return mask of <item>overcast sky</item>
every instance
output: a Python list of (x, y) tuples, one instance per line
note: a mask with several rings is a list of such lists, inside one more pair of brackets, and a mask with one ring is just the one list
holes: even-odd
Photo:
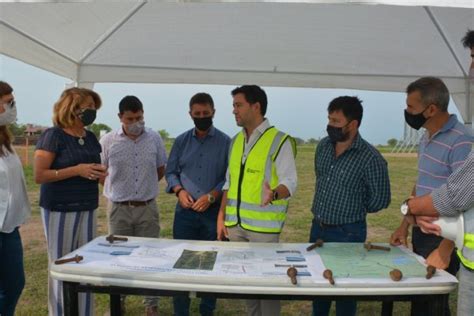
[[(306, 139), (326, 136), (327, 114), (326, 107), (333, 98), (343, 95), (357, 96), (363, 100), (364, 114), (360, 130), (363, 137), (373, 144), (385, 144), (389, 138), (400, 139), (403, 135), (403, 111), (405, 107), (405, 93), (376, 92), (355, 90), (263, 87), (267, 93), (269, 104), (266, 116), (273, 125), (295, 137)], [(98, 114), (96, 123), (103, 123), (115, 129), (119, 127), (119, 121), (117, 117), (118, 103), (124, 95), (136, 95), (144, 104), (146, 125), (156, 130), (165, 129), (173, 138), (193, 126), (188, 114), (188, 102), (192, 95), (198, 92), (209, 92), (214, 99), (216, 110), (214, 125), (231, 136), (238, 131), (232, 112), (232, 99), (230, 92), (236, 86), (214, 85), (151, 84), (133, 84), (97, 83), (94, 88), (102, 97), (103, 105)], [(32, 123), (45, 126), (51, 126), (52, 106), (70, 80), (53, 74), (0, 54), (0, 79), (8, 82), (13, 86), (18, 108), (18, 124)], [(455, 106), (451, 101), (449, 110), (461, 119)]]

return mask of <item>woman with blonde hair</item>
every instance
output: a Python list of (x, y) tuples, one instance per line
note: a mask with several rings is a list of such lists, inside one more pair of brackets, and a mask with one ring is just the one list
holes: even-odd
[(7, 83), (0, 80), (0, 315), (5, 316), (13, 316), (17, 302), (24, 287), (25, 281), (23, 258), (23, 252), (21, 238), (19, 231), (19, 226), (25, 222), (31, 213), (21, 161), (15, 152), (12, 146), (12, 138), (7, 126), (16, 121), (16, 116), (17, 112), (12, 87)]
[[(37, 143), (35, 153), (35, 169), (34, 173), (36, 182), (41, 184), (40, 195), (40, 205), (48, 249), (49, 264), (90, 241), (95, 237), (96, 229), (96, 218), (95, 211), (98, 206), (98, 181), (107, 175), (105, 167), (100, 164), (100, 157), (101, 147), (95, 135), (84, 128), (95, 121), (96, 112), (101, 106), (101, 100), (98, 94), (91, 90), (80, 88), (72, 88), (64, 91), (54, 106), (53, 113), (53, 119), (54, 127), (47, 129), (40, 137)], [(63, 299), (62, 282), (49, 278), (48, 301), (49, 315), (63, 315)], [(79, 311), (81, 315), (93, 315), (93, 302), (90, 294), (81, 294), (79, 298)]]

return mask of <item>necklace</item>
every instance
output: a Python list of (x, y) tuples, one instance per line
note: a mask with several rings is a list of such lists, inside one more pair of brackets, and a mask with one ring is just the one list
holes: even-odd
[(70, 128), (69, 131), (68, 129), (69, 133), (69, 134), (73, 136), (74, 137), (80, 138), (77, 141), (79, 145), (83, 146), (85, 143), (84, 137), (86, 136), (84, 132), (84, 131), (79, 135), (71, 130)]

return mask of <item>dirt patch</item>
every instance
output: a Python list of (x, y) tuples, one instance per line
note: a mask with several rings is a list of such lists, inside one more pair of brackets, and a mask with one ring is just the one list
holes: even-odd
[(40, 216), (36, 215), (31, 217), (26, 224), (22, 225), (20, 229), (25, 255), (31, 252), (36, 252), (34, 253), (42, 252), (46, 252), (46, 242), (44, 234), (43, 225)]

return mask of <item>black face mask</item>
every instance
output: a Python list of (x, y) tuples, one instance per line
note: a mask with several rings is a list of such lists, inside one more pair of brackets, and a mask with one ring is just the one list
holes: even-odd
[(201, 131), (206, 131), (211, 127), (213, 123), (212, 119), (213, 119), (211, 115), (210, 117), (198, 118), (193, 117), (193, 120), (196, 128)]
[(343, 128), (347, 126), (350, 122), (343, 127), (336, 127), (329, 125), (327, 125), (327, 132), (330, 139), (333, 143), (346, 141), (349, 137), (349, 132), (344, 133), (343, 130)]
[(429, 108), (427, 107), (421, 112), (417, 114), (411, 114), (407, 112), (407, 110), (404, 111), (405, 120), (408, 125), (413, 128), (417, 130), (418, 130), (425, 124), (428, 119), (423, 116), (423, 113)]
[(95, 109), (85, 109), (78, 115), (79, 119), (80, 119), (84, 126), (86, 126), (90, 125), (95, 121), (97, 112)]

